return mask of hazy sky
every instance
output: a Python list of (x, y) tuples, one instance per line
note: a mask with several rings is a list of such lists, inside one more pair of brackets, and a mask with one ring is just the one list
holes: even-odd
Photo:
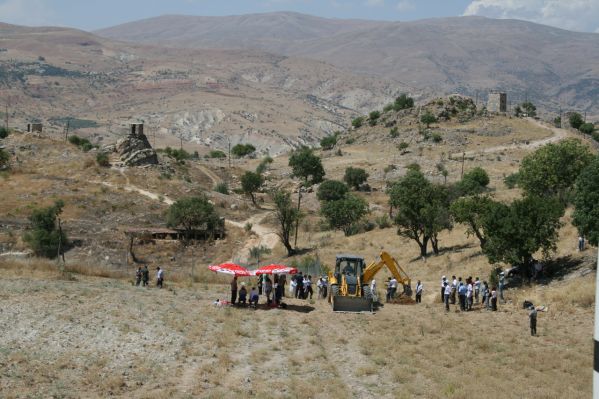
[(434, 17), (469, 15), (480, 15), (497, 18), (511, 18), (522, 19), (572, 30), (595, 32), (599, 32), (599, 0), (0, 0), (0, 21), (10, 23), (24, 25), (59, 25), (91, 30), (131, 21), (166, 14), (207, 15), (225, 15), (268, 12), (273, 11), (294, 11), (331, 18), (355, 18), (403, 21)]

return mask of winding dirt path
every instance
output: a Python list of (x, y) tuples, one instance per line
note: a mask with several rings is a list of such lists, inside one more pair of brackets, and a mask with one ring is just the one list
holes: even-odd
[(535, 149), (550, 143), (558, 142), (570, 136), (572, 134), (564, 129), (549, 126), (533, 118), (526, 118), (528, 122), (533, 124), (541, 128), (551, 131), (553, 136), (538, 140), (527, 142), (529, 143), (517, 143), (506, 145), (484, 148), (486, 149), (469, 151), (465, 152), (465, 156), (472, 156), (478, 154), (485, 154), (517, 149)]

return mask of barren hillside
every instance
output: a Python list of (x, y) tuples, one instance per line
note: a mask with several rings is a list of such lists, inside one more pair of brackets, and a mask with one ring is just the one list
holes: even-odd
[(9, 106), (10, 119), (16, 127), (34, 119), (46, 123), (46, 132), (62, 133), (69, 118), (74, 120), (70, 127), (83, 129), (79, 134), (90, 136), (96, 141), (118, 137), (128, 122), (142, 120), (149, 126), (159, 145), (177, 145), (182, 138), (188, 150), (214, 148), (227, 149), (229, 138), (232, 145), (250, 141), (262, 151), (276, 154), (302, 144), (316, 144), (320, 138), (337, 130), (343, 130), (350, 116), (382, 105), (401, 92), (401, 86), (393, 82), (355, 75), (321, 62), (245, 50), (190, 50), (156, 46), (123, 44), (75, 30), (60, 28), (26, 28), (3, 24), (0, 28), (0, 83)]
[(410, 22), (372, 22), (326, 19), (293, 13), (276, 13), (226, 17), (165, 16), (130, 23), (97, 31), (100, 35), (116, 39), (142, 42), (163, 43), (178, 47), (257, 49), (288, 55), (307, 57), (328, 62), (349, 71), (376, 75), (399, 80), (415, 90), (429, 93), (456, 92), (484, 98), (489, 90), (503, 90), (509, 92), (512, 104), (530, 99), (553, 111), (573, 108), (599, 116), (599, 105), (595, 94), (599, 85), (596, 77), (598, 73), (599, 35), (592, 33), (577, 33), (517, 20), (498, 20), (476, 17), (443, 18)]

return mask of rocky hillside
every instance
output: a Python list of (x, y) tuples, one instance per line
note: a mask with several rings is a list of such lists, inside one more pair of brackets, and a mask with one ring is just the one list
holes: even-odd
[(599, 34), (573, 32), (517, 20), (498, 20), (476, 17), (443, 18), (408, 22), (374, 22), (330, 20), (294, 13), (276, 13), (227, 17), (207, 17), (167, 16), (134, 22), (98, 31), (100, 35), (116, 39), (143, 42), (158, 42), (180, 47), (258, 49), (288, 55), (307, 57), (327, 62), (350, 71), (377, 75), (399, 80), (412, 87), (432, 93), (457, 92), (485, 99), (488, 91), (498, 89), (507, 91), (513, 104), (528, 98), (552, 110), (572, 108), (599, 115), (599, 103), (596, 94), (598, 88)]
[(46, 132), (62, 133), (69, 118), (71, 130), (80, 129), (79, 134), (91, 137), (96, 141), (112, 142), (125, 134), (125, 127), (129, 122), (145, 121), (149, 138), (158, 145), (179, 145), (181, 138), (191, 150), (227, 149), (229, 139), (232, 144), (251, 141), (261, 151), (276, 154), (302, 144), (316, 144), (322, 136), (344, 128), (352, 115), (380, 106), (398, 94), (403, 87), (393, 81), (370, 78), (344, 71), (322, 62), (244, 50), (191, 50), (119, 43), (76, 30), (61, 28), (28, 28), (2, 24), (0, 28), (0, 84), (11, 88), (2, 92), (8, 100), (11, 126), (23, 126), (27, 122), (40, 119), (46, 126)]

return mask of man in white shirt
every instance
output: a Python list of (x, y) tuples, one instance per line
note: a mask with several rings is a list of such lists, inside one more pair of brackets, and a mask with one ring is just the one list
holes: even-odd
[(164, 275), (164, 271), (159, 267), (157, 267), (156, 282), (157, 287), (162, 288), (163, 288)]
[(421, 298), (423, 289), (423, 285), (420, 280), (418, 280), (416, 286), (416, 303), (421, 303)]
[(452, 276), (451, 290), (451, 294), (450, 301), (451, 299), (451, 304), (455, 304), (456, 302), (456, 294), (458, 286), (458, 281), (456, 277), (457, 276)]
[(391, 300), (394, 298), (397, 291), (397, 289), (398, 281), (393, 277), (389, 282), (390, 290), (390, 294)]
[(442, 276), (441, 285), (441, 299), (443, 303), (444, 301), (444, 297), (446, 282), (446, 276)]
[(450, 310), (449, 305), (449, 299), (451, 292), (451, 285), (446, 282), (445, 281), (444, 294), (444, 299), (446, 311), (448, 311)]
[(470, 279), (468, 280), (466, 296), (466, 301), (467, 305), (466, 306), (466, 310), (468, 311), (472, 310), (473, 298), (473, 285)]

